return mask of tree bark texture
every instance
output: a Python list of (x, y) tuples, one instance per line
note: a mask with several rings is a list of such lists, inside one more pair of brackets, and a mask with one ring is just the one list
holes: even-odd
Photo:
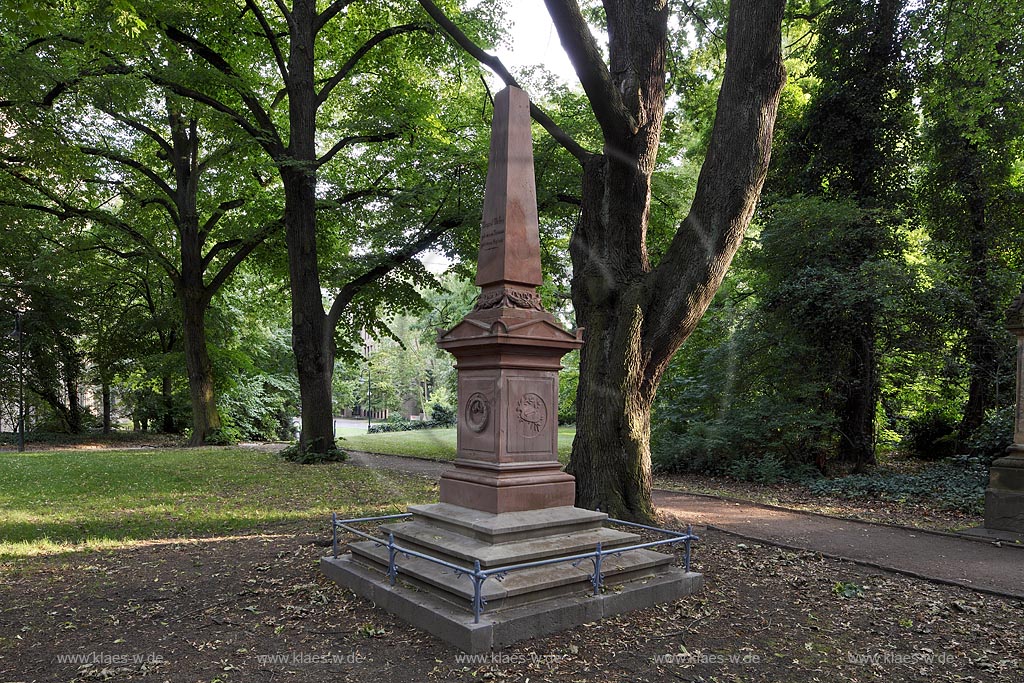
[(288, 64), (289, 143), (286, 154), (290, 165), (281, 171), (285, 194), (285, 226), (292, 300), (292, 346), (296, 359), (300, 389), (301, 419), (300, 449), (321, 452), (334, 448), (332, 385), (334, 362), (333, 330), (328, 327), (319, 274), (316, 237), (317, 229), (316, 204), (316, 127), (317, 95), (314, 78), (314, 55), (316, 8), (313, 0), (296, 0), (293, 6), (291, 43)]
[(590, 100), (605, 137), (604, 153), (583, 159), (582, 214), (569, 244), (573, 265), (572, 294), (578, 324), (585, 329), (577, 401), (577, 433), (568, 470), (576, 477), (577, 506), (600, 509), (616, 517), (647, 519), (652, 517), (650, 435), (651, 407), (661, 377), (671, 357), (696, 326), (716, 292), (749, 224), (766, 174), (775, 119), (784, 78), (781, 56), (781, 23), (784, 1), (733, 0), (730, 8), (726, 68), (711, 139), (691, 209), (661, 261), (653, 266), (648, 256), (646, 238), (651, 189), (665, 107), (665, 74), (668, 10), (665, 2), (606, 2), (610, 63), (605, 66), (574, 1), (546, 0), (556, 27)]

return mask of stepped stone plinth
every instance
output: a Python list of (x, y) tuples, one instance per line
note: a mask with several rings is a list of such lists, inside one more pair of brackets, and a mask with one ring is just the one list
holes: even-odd
[[(557, 457), (558, 373), (562, 356), (583, 344), (581, 332), (569, 333), (543, 307), (536, 288), (542, 282), (528, 99), (523, 91), (509, 87), (496, 95), (476, 284), (482, 288), (475, 309), (437, 341), (456, 357), (458, 374), (458, 445), (455, 466), (440, 478), (440, 504), (410, 506), (407, 520), (380, 526), (380, 537), (391, 536), (398, 547), (439, 559), (459, 570), (411, 555), (399, 557), (394, 586), (388, 575), (391, 550), (370, 540), (353, 543), (347, 556), (322, 558), (321, 567), (329, 577), (415, 625), (469, 652), (480, 652), (686, 595), (703, 586), (703, 576), (672, 565), (673, 556), (646, 549), (613, 552), (639, 542), (639, 535), (605, 526), (606, 514), (574, 507), (575, 479), (563, 471)], [(558, 562), (514, 570), (481, 583), (482, 614), (474, 614), (474, 582), (467, 573), (546, 561)], [(594, 551), (602, 548), (600, 591), (595, 593), (593, 560), (557, 561)]]
[(1024, 534), (1024, 292), (1014, 300), (1007, 314), (1007, 327), (1017, 338), (1016, 404), (1013, 443), (1008, 449), (1008, 455), (992, 462), (989, 481), (985, 495), (985, 529), (997, 532), (1009, 532), (1013, 534)]

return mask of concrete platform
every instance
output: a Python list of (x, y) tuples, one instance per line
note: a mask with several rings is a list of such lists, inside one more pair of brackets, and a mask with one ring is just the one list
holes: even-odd
[(563, 630), (616, 614), (678, 599), (699, 590), (704, 584), (703, 575), (668, 566), (651, 577), (618, 585), (608, 581), (606, 591), (596, 596), (585, 593), (545, 599), (498, 611), (484, 611), (479, 623), (474, 623), (473, 614), (429, 592), (401, 582), (392, 588), (380, 573), (355, 561), (350, 554), (336, 558), (323, 556), (319, 565), (326, 576), (414, 626), (428, 632), (468, 653), (480, 653), (502, 648), (523, 640)]

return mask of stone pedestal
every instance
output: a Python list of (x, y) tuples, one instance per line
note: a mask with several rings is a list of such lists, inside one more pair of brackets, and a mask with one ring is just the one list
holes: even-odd
[(410, 507), (410, 520), (382, 526), (381, 533), (393, 536), (396, 546), (472, 571), (478, 562), (482, 571), (540, 561), (551, 563), (510, 571), (502, 578), (484, 580), (481, 595), (486, 605), (478, 623), (473, 612), (474, 584), (466, 573), (411, 555), (400, 560), (396, 586), (387, 579), (391, 550), (371, 541), (350, 544), (351, 555), (320, 561), (326, 575), (418, 626), (468, 652), (480, 652), (622, 612), (685, 596), (703, 585), (703, 576), (672, 566), (672, 556), (640, 548), (602, 557), (603, 592), (594, 595), (592, 561), (558, 561), (600, 549), (608, 551), (638, 543), (639, 535), (605, 527), (606, 514), (574, 507), (575, 479), (563, 471), (557, 457), (558, 373), (563, 355), (582, 346), (582, 334), (566, 332), (544, 308), (536, 288), (542, 281), (530, 131), (529, 101), (524, 92), (509, 87), (496, 96), (477, 276), (481, 292), (474, 310), (438, 340), (438, 346), (456, 356), (458, 375), (458, 444), (455, 467), (441, 476), (439, 504)]
[(1024, 534), (1024, 446), (1016, 443), (1011, 449), (1011, 455), (995, 460), (991, 466), (989, 483), (985, 493), (985, 528), (995, 530)]
[(1015, 411), (1014, 442), (1008, 449), (1008, 455), (993, 462), (985, 498), (985, 529), (1024, 534), (1024, 291), (1012, 304), (1007, 314), (1007, 328), (1017, 336), (1016, 407)]

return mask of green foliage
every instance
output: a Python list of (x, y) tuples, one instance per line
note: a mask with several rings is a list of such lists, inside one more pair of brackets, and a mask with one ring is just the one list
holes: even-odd
[(444, 404), (435, 401), (430, 408), (431, 421), (439, 427), (450, 427), (456, 425), (456, 410), (450, 405)]
[(1006, 406), (1001, 408), (992, 409), (988, 411), (983, 422), (966, 440), (965, 445), (969, 453), (968, 462), (989, 466), (993, 460), (1005, 456), (1007, 449), (1013, 442), (1015, 406)]
[(858, 597), (862, 597), (864, 592), (864, 588), (856, 583), (850, 582), (846, 582), (836, 581), (833, 587), (833, 593), (842, 598), (848, 599)]
[(370, 434), (398, 432), (411, 431), (425, 429), (434, 429), (451, 427), (455, 421), (447, 422), (438, 421), (433, 419), (429, 420), (419, 420), (389, 419), (388, 421), (370, 426), (366, 432)]
[(344, 462), (348, 457), (345, 452), (334, 445), (326, 449), (318, 449), (314, 445), (304, 448), (296, 442), (278, 452), (279, 457), (285, 461), (305, 465), (309, 465), (333, 462)]
[(930, 409), (905, 421), (906, 434), (901, 443), (901, 447), (908, 455), (925, 460), (938, 460), (949, 457), (956, 453), (959, 417), (949, 405)]
[(984, 507), (984, 490), (987, 483), (987, 469), (980, 465), (964, 467), (949, 461), (933, 465), (921, 472), (910, 474), (880, 471), (865, 475), (851, 475), (834, 479), (821, 479), (808, 483), (808, 488), (815, 494), (837, 496), (856, 499), (868, 498), (899, 502), (916, 501), (926, 501), (946, 508), (977, 515), (982, 514)]
[(229, 446), (236, 445), (244, 439), (243, 431), (233, 426), (222, 426), (222, 427), (211, 430), (206, 438), (206, 444), (213, 446)]

